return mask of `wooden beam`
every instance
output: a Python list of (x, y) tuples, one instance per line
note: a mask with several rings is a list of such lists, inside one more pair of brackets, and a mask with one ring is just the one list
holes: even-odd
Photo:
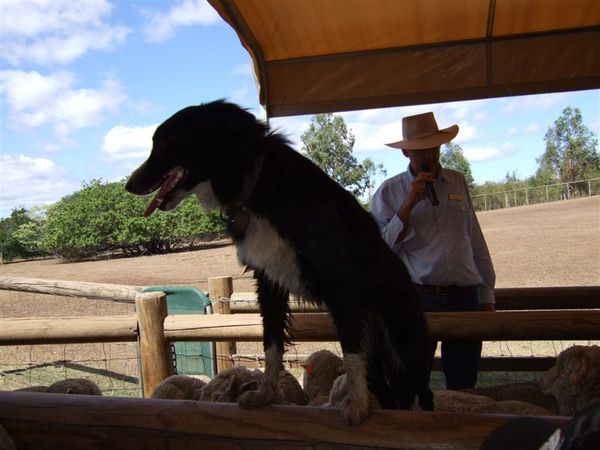
[(131, 303), (135, 302), (135, 295), (143, 289), (142, 287), (129, 286), (114, 284), (106, 284), (87, 282), (55, 280), (17, 277), (6, 277), (0, 277), (0, 290), (8, 290), (74, 297), (83, 297), (97, 299)]
[[(559, 287), (499, 288), (495, 290), (498, 310), (562, 309), (571, 309), (600, 308), (600, 286), (567, 286)], [(134, 303), (136, 293), (141, 292), (145, 287), (113, 284), (108, 284), (32, 278), (1, 276), (0, 281), (0, 290), (10, 290), (76, 297), (81, 297)], [(233, 292), (231, 296), (230, 307), (232, 313), (251, 312), (259, 312), (256, 300), (256, 292)], [(290, 305), (293, 312), (315, 312), (320, 308), (291, 296)]]
[[(600, 310), (583, 310), (579, 311), (513, 311), (497, 312), (425, 313), (431, 335), (436, 339), (455, 339), (459, 340), (478, 339), (491, 341), (502, 340), (531, 340), (600, 339)], [(233, 314), (235, 315), (212, 316), (190, 315), (174, 317), (169, 315), (165, 322), (165, 332), (168, 339), (175, 340), (197, 340), (220, 341), (225, 340), (248, 341), (260, 341), (262, 337), (262, 321), (259, 314)], [(328, 314), (322, 313), (293, 315), (290, 332), (292, 341), (315, 342), (337, 340), (337, 333)]]
[[(500, 288), (495, 290), (497, 310), (528, 310), (551, 309), (600, 309), (600, 286), (570, 286), (566, 287), (538, 287), (516, 288)], [(259, 312), (256, 292), (236, 292), (231, 295), (230, 306), (232, 313), (242, 313)], [(290, 296), (290, 307), (293, 312), (314, 312), (325, 310), (311, 303)]]
[(137, 338), (137, 315), (102, 316), (35, 318), (8, 318), (0, 319), (0, 345), (29, 345), (108, 342), (135, 342)]
[(588, 309), (593, 308), (600, 309), (600, 286), (567, 286), (565, 287), (538, 287), (516, 288), (500, 288), (495, 290), (495, 293), (498, 310), (526, 310), (549, 309)]
[[(489, 433), (515, 416), (506, 415), (462, 414), (398, 411), (375, 411), (360, 427), (352, 428), (343, 424), (338, 409), (294, 406), (274, 406), (248, 410), (239, 408), (236, 404), (187, 401), (108, 397), (20, 392), (0, 392), (0, 421), (17, 448), (111, 449), (228, 449), (251, 448), (271, 449), (290, 448), (334, 448), (427, 449), (431, 448), (458, 449), (477, 449)], [(558, 426), (564, 426), (567, 419), (560, 417), (547, 417)]]
[[(437, 339), (478, 339), (490, 341), (521, 340), (591, 340), (600, 339), (600, 310), (570, 310), (566, 311), (502, 311), (494, 313), (480, 312), (446, 313), (427, 313), (426, 316), (431, 335)], [(137, 319), (135, 315), (125, 316), (101, 316), (62, 318), (10, 319), (0, 319), (0, 345), (27, 345), (61, 343), (125, 342), (137, 340)], [(164, 321), (165, 337), (172, 341), (261, 341), (263, 332), (260, 314), (234, 314), (230, 315), (185, 315), (167, 316)], [(336, 331), (328, 314), (324, 313), (291, 315), (291, 341), (308, 342), (335, 341), (337, 337)]]

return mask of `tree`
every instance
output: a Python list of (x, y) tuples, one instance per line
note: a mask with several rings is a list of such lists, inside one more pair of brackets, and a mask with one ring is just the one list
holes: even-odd
[(205, 212), (193, 197), (185, 199), (173, 213), (156, 212), (149, 217), (144, 217), (143, 213), (148, 199), (133, 195), (125, 191), (125, 182), (103, 183), (99, 180), (93, 180), (78, 191), (64, 198), (49, 208), (44, 229), (43, 247), (61, 258), (68, 260), (81, 260), (95, 257), (100, 253), (122, 253), (130, 255), (149, 254), (167, 252), (186, 245), (191, 245), (204, 238), (213, 238), (223, 235), (224, 225), (217, 212)]
[(321, 168), (334, 180), (357, 197), (363, 196), (372, 186), (371, 178), (378, 172), (383, 172), (383, 165), (376, 165), (370, 160), (366, 160), (360, 165), (352, 153), (356, 137), (348, 130), (344, 120), (341, 116), (336, 116), (330, 113), (316, 115), (312, 118), (308, 130), (300, 136), (303, 143), (302, 149), (306, 156)]
[(383, 165), (384, 164), (376, 164), (369, 158), (363, 159), (362, 165), (365, 171), (367, 178), (366, 187), (366, 192), (369, 202), (372, 195), (372, 192), (375, 187), (375, 178), (379, 175), (385, 177), (387, 174), (387, 172)]
[(593, 132), (584, 125), (580, 109), (568, 107), (563, 110), (560, 117), (554, 122), (554, 126), (548, 128), (544, 138), (546, 145), (544, 154), (536, 160), (539, 166), (535, 176), (545, 183), (560, 182), (571, 182), (600, 176), (600, 156), (598, 152), (598, 142)]
[(461, 146), (452, 142), (450, 142), (445, 144), (440, 157), (440, 162), (443, 167), (455, 170), (461, 173), (465, 177), (468, 187), (472, 190), (475, 184), (469, 161), (465, 158)]
[(22, 207), (12, 209), (10, 216), (0, 220), (0, 252), (4, 261), (9, 261), (20, 258), (25, 259), (35, 256), (41, 256), (44, 252), (32, 245), (33, 239), (39, 239), (39, 226), (41, 219)]

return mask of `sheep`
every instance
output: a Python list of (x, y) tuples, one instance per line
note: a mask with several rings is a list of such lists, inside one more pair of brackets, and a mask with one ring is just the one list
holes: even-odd
[(440, 412), (460, 412), (506, 414), (531, 415), (542, 416), (551, 416), (556, 415), (551, 411), (544, 408), (521, 401), (514, 400), (500, 401), (498, 402), (491, 398), (481, 395), (472, 394), (460, 391), (446, 390), (434, 390), (434, 410)]
[(310, 355), (301, 365), (304, 369), (303, 385), (308, 399), (308, 406), (314, 406), (323, 405), (329, 402), (329, 398), (330, 392), (335, 381), (343, 370), (343, 362), (341, 358), (328, 350), (320, 350)]
[(200, 399), (202, 388), (207, 384), (203, 380), (191, 376), (179, 375), (172, 375), (164, 380), (155, 387), (151, 395), (151, 398), (167, 399), (175, 399), (198, 400)]
[(501, 385), (463, 389), (462, 392), (485, 396), (497, 401), (505, 401), (516, 400), (523, 401), (536, 406), (541, 407), (558, 414), (559, 410), (557, 401), (552, 395), (543, 392), (539, 381), (527, 381), (523, 382), (509, 383)]
[(600, 448), (600, 402), (593, 402), (578, 411), (564, 427), (560, 428), (556, 423), (545, 418), (533, 417), (519, 417), (510, 420), (501, 425), (489, 434), (481, 445), (479, 450), (503, 450), (508, 448), (529, 449), (583, 450)]
[(102, 393), (97, 384), (89, 380), (82, 378), (70, 378), (53, 383), (48, 388), (47, 393), (54, 393), (77, 394), (82, 395), (95, 395), (102, 396)]
[[(342, 407), (342, 401), (347, 397), (348, 393), (347, 377), (345, 373), (338, 376), (334, 382), (329, 394), (328, 400), (324, 406), (329, 407)], [(380, 404), (376, 397), (373, 393), (369, 392), (369, 403), (370, 409), (381, 409)]]
[(243, 366), (236, 366), (220, 372), (202, 388), (200, 398), (203, 401), (226, 402), (236, 402), (239, 396), (244, 392), (258, 389), (264, 374), (258, 369), (251, 371), (247, 368)]
[(285, 402), (301, 406), (307, 404), (308, 400), (307, 396), (302, 387), (294, 375), (285, 369), (280, 371), (279, 387), (282, 392)]
[(83, 395), (97, 395), (102, 396), (102, 393), (97, 384), (92, 381), (82, 378), (71, 378), (63, 380), (54, 383), (49, 386), (37, 385), (18, 389), (15, 391), (25, 391), (32, 392), (51, 393), (76, 394)]
[(484, 440), (478, 450), (504, 450), (512, 448), (521, 450), (558, 449), (558, 441), (557, 437), (560, 438), (560, 429), (554, 422), (538, 417), (519, 417), (508, 420), (490, 433)]
[(575, 345), (563, 351), (558, 355), (556, 364), (542, 375), (540, 382), (544, 393), (552, 394), (558, 402), (559, 411), (560, 415), (571, 415), (596, 400), (600, 400), (600, 345), (586, 346)]
[[(203, 387), (200, 394), (199, 400), (205, 401), (228, 402), (236, 402), (239, 396), (246, 391), (257, 389), (264, 375), (262, 371), (256, 369), (252, 371), (243, 366), (238, 366), (222, 371), (218, 374)], [(278, 404), (288, 404), (305, 405), (307, 401), (306, 395), (302, 389), (297, 379), (288, 371), (284, 369), (280, 371), (279, 390), (275, 403)]]
[(15, 391), (37, 392), (41, 392), (43, 393), (48, 392), (48, 386), (40, 385), (33, 385), (35, 386), (31, 386), (23, 388), (16, 389)]

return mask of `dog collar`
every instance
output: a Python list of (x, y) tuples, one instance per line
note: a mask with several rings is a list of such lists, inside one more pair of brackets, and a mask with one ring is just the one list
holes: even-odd
[(232, 237), (237, 238), (243, 236), (249, 225), (251, 213), (247, 205), (247, 201), (250, 197), (255, 187), (261, 171), (264, 157), (261, 154), (256, 161), (253, 169), (250, 175), (245, 178), (240, 193), (230, 202), (222, 207), (220, 214), (221, 218), (227, 225), (227, 231)]

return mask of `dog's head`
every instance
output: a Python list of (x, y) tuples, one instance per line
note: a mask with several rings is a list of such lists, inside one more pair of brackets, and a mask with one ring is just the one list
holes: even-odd
[(158, 191), (146, 210), (145, 215), (149, 215), (157, 208), (165, 211), (174, 209), (186, 196), (195, 193), (201, 202), (212, 207), (222, 205), (233, 198), (241, 187), (245, 174), (260, 148), (260, 143), (267, 130), (266, 126), (256, 120), (254, 116), (236, 105), (222, 101), (217, 101), (197, 106), (187, 107), (176, 113), (160, 125), (155, 132), (150, 156), (141, 166), (132, 173), (126, 185), (126, 190), (134, 194), (145, 195)]

